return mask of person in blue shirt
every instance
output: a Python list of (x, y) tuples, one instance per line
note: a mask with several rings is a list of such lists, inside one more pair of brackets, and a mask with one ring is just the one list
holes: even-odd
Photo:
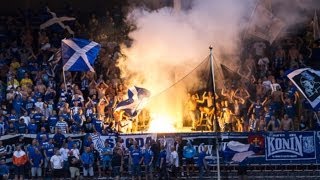
[(141, 178), (141, 168), (140, 164), (141, 165), (143, 161), (143, 157), (140, 149), (138, 145), (136, 143), (134, 146), (133, 144), (133, 149), (130, 154), (132, 161), (132, 179), (135, 179), (133, 178), (138, 177), (140, 180)]
[(35, 153), (36, 149), (40, 149), (40, 147), (38, 145), (38, 141), (35, 139), (33, 139), (31, 145), (30, 143), (27, 147), (27, 153), (28, 157), (32, 157)]
[(53, 109), (52, 114), (50, 114), (47, 120), (49, 125), (50, 131), (50, 133), (54, 133), (55, 129), (55, 126), (58, 121), (58, 117), (55, 110), (54, 111)]
[(102, 133), (103, 123), (103, 121), (94, 117), (90, 117), (92, 118), (93, 125), (94, 123), (94, 128), (97, 132)]
[(34, 107), (34, 103), (36, 102), (32, 99), (33, 98), (29, 96), (27, 102), (25, 102), (25, 106), (24, 104), (25, 110), (29, 113), (27, 114), (31, 113), (31, 112)]
[(7, 180), (9, 177), (9, 167), (7, 166), (4, 158), (0, 159), (0, 179)]
[(62, 133), (60, 127), (57, 131), (57, 133), (53, 136), (53, 140), (55, 147), (60, 148), (61, 148), (66, 138), (65, 137)]
[(73, 146), (75, 143), (70, 135), (67, 139), (67, 146), (70, 151), (73, 147)]
[(18, 125), (17, 126), (17, 130), (19, 134), (27, 134), (28, 132), (27, 126), (24, 122), (24, 119), (21, 118), (19, 121)]
[(21, 113), (23, 105), (23, 103), (21, 95), (15, 95), (15, 97), (12, 103), (14, 109), (18, 118), (19, 117), (22, 115)]
[(203, 150), (199, 153), (197, 163), (199, 170), (199, 178), (200, 180), (203, 179), (204, 171), (207, 170), (207, 164), (206, 159), (205, 159), (208, 148), (209, 147), (205, 146), (201, 149)]
[(166, 161), (167, 153), (164, 145), (161, 145), (160, 147), (159, 162), (159, 180), (164, 179), (162, 178), (167, 179), (168, 179), (167, 174), (167, 163)]
[(36, 138), (39, 142), (41, 145), (43, 137), (44, 136), (46, 136), (47, 141), (49, 138), (49, 136), (47, 132), (46, 131), (45, 127), (41, 127), (40, 131), (37, 135)]
[(103, 175), (105, 175), (106, 170), (112, 169), (111, 168), (111, 160), (113, 152), (111, 147), (108, 142), (108, 140), (106, 140), (104, 146), (104, 148), (102, 150), (102, 157), (103, 167), (102, 165), (103, 169)]
[(154, 158), (154, 154), (149, 143), (146, 143), (145, 145), (145, 149), (143, 153), (143, 161), (145, 168), (145, 179), (153, 179), (152, 174), (153, 170), (152, 166)]
[(46, 145), (42, 147), (44, 151), (45, 162), (44, 163), (46, 169), (50, 169), (50, 164), (51, 166), (50, 161), (51, 158), (54, 154), (54, 149), (55, 147), (53, 143), (53, 139), (49, 139), (48, 142), (48, 144), (44, 144)]
[(37, 134), (38, 132), (38, 125), (36, 124), (34, 119), (32, 118), (30, 123), (28, 125), (28, 133), (31, 134)]
[(36, 175), (39, 179), (42, 175), (42, 169), (43, 161), (43, 157), (40, 151), (36, 147), (34, 154), (29, 157), (29, 161), (31, 166), (31, 172), (32, 178), (36, 177)]
[(85, 151), (81, 156), (81, 158), (80, 158), (83, 165), (83, 176), (86, 177), (89, 175), (91, 177), (95, 176), (94, 175), (93, 169), (94, 157), (91, 151), (90, 147), (85, 147)]
[(33, 118), (37, 124), (39, 124), (43, 116), (44, 116), (41, 112), (40, 108), (36, 108), (36, 112), (33, 116)]

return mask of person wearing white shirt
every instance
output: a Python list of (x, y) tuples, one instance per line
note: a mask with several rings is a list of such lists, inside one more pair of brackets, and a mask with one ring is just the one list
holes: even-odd
[(74, 156), (79, 160), (80, 157), (80, 153), (78, 148), (77, 147), (77, 143), (76, 145), (74, 142), (73, 147), (69, 152), (70, 154), (72, 151), (73, 156)]
[(60, 149), (59, 151), (64, 162), (68, 162), (68, 157), (69, 149), (67, 147), (67, 143), (65, 143)]
[(50, 160), (51, 164), (51, 166), (53, 169), (53, 176), (54, 178), (58, 178), (63, 179), (64, 175), (63, 168), (63, 163), (64, 163), (63, 159), (60, 154), (60, 151), (58, 150), (56, 150), (55, 155), (52, 156)]
[(31, 120), (29, 115), (28, 117), (28, 112), (26, 111), (24, 111), (24, 115), (19, 118), (22, 119), (23, 119), (25, 124), (28, 126), (28, 125), (30, 122)]
[(179, 159), (178, 154), (175, 147), (173, 147), (175, 146), (171, 147), (170, 159), (169, 159), (171, 170), (171, 174), (172, 176), (170, 177), (177, 178), (177, 175), (178, 171), (177, 173), (179, 166)]

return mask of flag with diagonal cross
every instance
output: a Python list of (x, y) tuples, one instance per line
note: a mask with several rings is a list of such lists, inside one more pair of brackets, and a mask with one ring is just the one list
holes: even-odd
[(92, 66), (99, 53), (101, 46), (97, 43), (93, 41), (86, 40), (84, 39), (73, 38), (71, 39), (66, 39), (62, 40), (61, 50), (62, 54), (63, 68), (64, 71), (90, 71), (94, 72), (94, 68)]

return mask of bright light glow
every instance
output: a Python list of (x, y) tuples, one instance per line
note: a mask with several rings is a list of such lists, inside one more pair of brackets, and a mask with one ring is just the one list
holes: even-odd
[(153, 114), (152, 116), (151, 114), (151, 120), (148, 132), (153, 133), (164, 133), (173, 132), (177, 132), (176, 128), (174, 126), (174, 119), (168, 116), (164, 115), (157, 115)]

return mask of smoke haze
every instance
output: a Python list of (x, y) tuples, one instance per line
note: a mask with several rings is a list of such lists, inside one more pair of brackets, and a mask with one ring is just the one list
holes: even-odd
[[(132, 47), (128, 48), (123, 47), (122, 50), (126, 56), (126, 59), (121, 59), (119, 63), (122, 70), (122, 77), (128, 80), (131, 85), (136, 85), (144, 87), (151, 90), (153, 96), (157, 96), (161, 92), (165, 90), (188, 73), (204, 60), (209, 54), (209, 45), (213, 45), (214, 55), (217, 62), (222, 62), (230, 66), (236, 67), (239, 62), (237, 59), (222, 60), (221, 56), (226, 54), (235, 55), (239, 54), (240, 44), (240, 40), (243, 38), (241, 34), (246, 27), (257, 1), (253, 0), (198, 0), (193, 2), (192, 8), (186, 11), (177, 12), (168, 7), (162, 8), (154, 11), (150, 11), (139, 8), (134, 9), (128, 16), (128, 20), (135, 22), (138, 29), (129, 34), (134, 41)], [(286, 1), (274, 0), (271, 5), (276, 5), (274, 14), (278, 14), (290, 25), (300, 17), (299, 12), (294, 9), (302, 7), (307, 9), (313, 6), (304, 3), (298, 4), (292, 8), (292, 1)], [(168, 112), (168, 109), (174, 110), (171, 115), (178, 112), (182, 113), (182, 106), (172, 102), (172, 94), (167, 93), (167, 95), (151, 102), (152, 111), (162, 109), (161, 113)], [(180, 86), (175, 91), (175, 96), (181, 94), (186, 94), (185, 86)], [(188, 85), (193, 84), (197, 84), (200, 80), (195, 77), (188, 81)], [(314, 1), (307, 0), (311, 5)], [(302, 0), (295, 0), (298, 2), (304, 1)]]

